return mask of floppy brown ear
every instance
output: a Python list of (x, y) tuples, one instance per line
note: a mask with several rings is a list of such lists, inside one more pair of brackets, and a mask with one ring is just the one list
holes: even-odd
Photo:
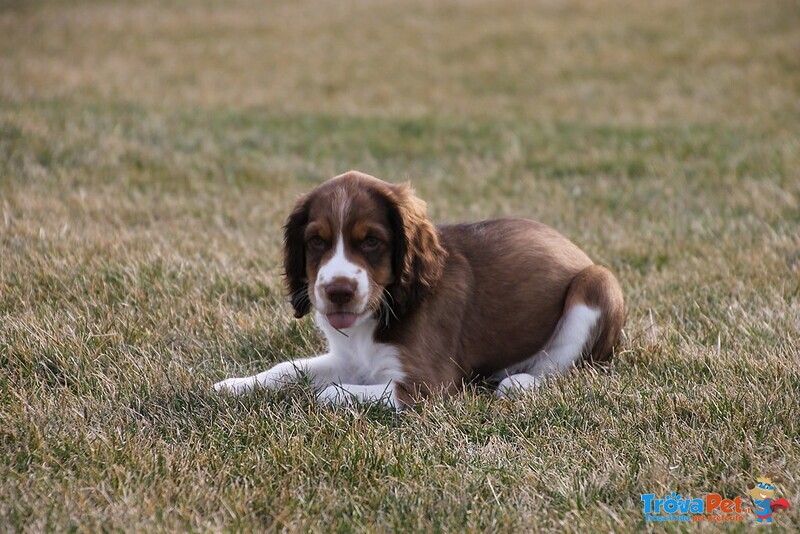
[(301, 318), (310, 312), (311, 304), (308, 294), (308, 284), (306, 270), (304, 232), (309, 219), (309, 207), (308, 196), (299, 198), (284, 227), (284, 273), (287, 286), (289, 291), (290, 301), (294, 309), (296, 318)]
[(388, 288), (393, 300), (392, 307), (395, 315), (405, 314), (419, 304), (434, 287), (441, 277), (447, 252), (441, 245), (437, 228), (427, 219), (425, 202), (417, 197), (409, 184), (391, 185), (391, 192), (387, 197), (389, 204), (389, 217), (394, 235), (393, 266), (394, 283)]

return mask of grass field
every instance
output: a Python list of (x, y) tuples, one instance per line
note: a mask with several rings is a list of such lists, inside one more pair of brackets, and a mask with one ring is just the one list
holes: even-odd
[[(146, 531), (191, 530), (588, 532), (645, 529), (641, 493), (744, 496), (747, 483), (770, 470), (786, 478), (777, 491), (795, 507), (778, 515), (775, 532), (800, 526), (800, 9), (795, 1), (416, 1), (14, 1), (0, 2), (0, 530)], [(245, 398), (218, 397), (209, 388), (216, 380), (265, 369), (280, 360), (321, 350), (322, 341), (309, 320), (293, 321), (280, 278), (281, 226), (296, 195), (351, 167), (391, 181), (411, 180), (438, 222), (511, 215), (530, 216), (556, 227), (617, 274), (628, 298), (629, 318), (616, 359), (609, 369), (577, 371), (518, 401), (499, 401), (479, 389), (451, 399), (435, 399), (398, 415), (373, 407), (342, 411), (317, 407), (306, 387)], [(750, 529), (751, 516), (737, 526), (705, 524), (690, 527)], [(656, 528), (688, 531), (676, 523)]]

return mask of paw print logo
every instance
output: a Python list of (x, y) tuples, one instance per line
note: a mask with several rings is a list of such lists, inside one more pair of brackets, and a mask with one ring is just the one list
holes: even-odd
[(748, 484), (748, 494), (752, 499), (755, 506), (754, 511), (756, 515), (758, 523), (771, 523), (773, 514), (778, 511), (785, 510), (791, 508), (790, 503), (785, 498), (773, 499), (776, 488), (775, 484), (783, 481), (781, 477), (773, 474), (769, 474), (766, 476), (759, 477), (756, 482)]

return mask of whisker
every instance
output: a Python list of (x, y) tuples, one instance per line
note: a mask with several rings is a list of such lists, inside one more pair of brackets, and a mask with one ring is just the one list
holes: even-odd
[[(382, 295), (382, 299), (396, 320), (399, 320), (399, 318), (396, 314), (393, 308), (394, 300), (393, 295), (384, 288)], [(392, 303), (388, 302), (385, 297), (391, 298)]]
[[(392, 295), (384, 288), (380, 297), (380, 302), (384, 305), (380, 308), (383, 310), (385, 308), (389, 313), (384, 313), (384, 324), (387, 328), (389, 325), (389, 318), (390, 320), (389, 312), (397, 321), (399, 319), (396, 313), (393, 308), (394, 299)], [(391, 299), (391, 304), (388, 299)]]

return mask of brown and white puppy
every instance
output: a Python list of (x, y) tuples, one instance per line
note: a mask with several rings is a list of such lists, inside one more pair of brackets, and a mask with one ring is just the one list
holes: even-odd
[(625, 316), (622, 291), (615, 277), (606, 269), (593, 263), (578, 247), (549, 226), (526, 219), (497, 219), (468, 224), (435, 226), (426, 218), (425, 205), (408, 185), (392, 185), (353, 170), (330, 180), (299, 199), (285, 226), (284, 267), (292, 304), (298, 319), (311, 312), (328, 341), (328, 354), (285, 362), (255, 376), (229, 379), (216, 384), (215, 389), (239, 394), (257, 388), (277, 388), (305, 372), (319, 389), (319, 401), (339, 403), (380, 401), (397, 408), (437, 391), (452, 392), (474, 376), (499, 379), (498, 396), (538, 386), (546, 376), (566, 371), (582, 359), (601, 361), (609, 359), (620, 335)]

